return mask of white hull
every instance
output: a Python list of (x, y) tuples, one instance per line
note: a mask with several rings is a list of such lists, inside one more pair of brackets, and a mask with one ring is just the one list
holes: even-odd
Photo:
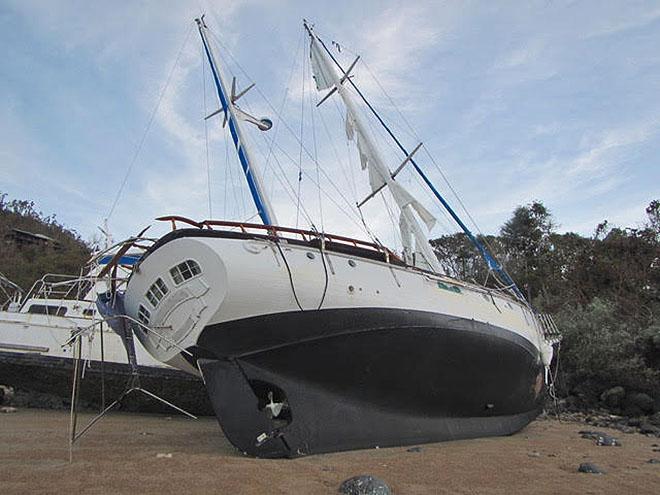
[[(72, 346), (65, 345), (77, 328), (92, 324), (91, 320), (42, 315), (36, 315), (6, 312), (0, 312), (0, 352), (39, 354), (46, 357), (74, 359)], [(109, 363), (127, 364), (126, 352), (118, 335), (105, 325), (103, 337), (104, 341), (103, 354), (104, 360)], [(100, 329), (83, 338), (82, 359), (86, 361), (101, 361), (101, 340)], [(159, 368), (169, 368), (155, 359), (145, 350), (141, 344), (137, 343), (136, 348), (138, 363), (143, 366)]]

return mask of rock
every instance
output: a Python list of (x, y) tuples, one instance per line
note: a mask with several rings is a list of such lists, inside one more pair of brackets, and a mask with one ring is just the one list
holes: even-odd
[(603, 470), (594, 464), (592, 463), (586, 462), (588, 463), (581, 463), (579, 466), (578, 471), (583, 473), (598, 474), (606, 474), (606, 471)]
[(596, 431), (580, 431), (581, 438), (592, 439), (596, 441), (596, 445), (601, 446), (622, 446), (618, 439), (607, 434), (607, 433)]
[(6, 406), (2, 406), (1, 408), (0, 406), (0, 413), (15, 413), (17, 410), (17, 408), (13, 407)]
[(158, 453), (156, 456), (156, 458), (172, 458), (172, 453)]
[(422, 448), (417, 446), (418, 447), (412, 447), (408, 449), (407, 448), (407, 452), (415, 452), (413, 453), (421, 452), (422, 450)]
[(4, 385), (0, 385), (0, 405), (10, 405), (14, 396), (14, 390), (12, 387)]
[(639, 392), (637, 393), (633, 393), (626, 396), (624, 410), (631, 412), (639, 410), (644, 414), (648, 414), (653, 412), (654, 405), (654, 401), (649, 395), (644, 393)]
[(607, 407), (612, 408), (616, 408), (620, 407), (624, 398), (626, 394), (625, 389), (621, 386), (616, 386), (607, 390), (601, 394), (600, 399)]
[(534, 452), (527, 453), (528, 457), (540, 457), (540, 453), (536, 451), (532, 451)]
[(647, 434), (660, 435), (660, 427), (658, 427), (646, 422), (644, 422), (640, 424), (639, 429), (640, 433), (645, 434)]
[(360, 475), (346, 480), (342, 482), (339, 488), (339, 492), (345, 495), (391, 495), (391, 490), (387, 484), (378, 478), (368, 475)]
[(660, 460), (658, 459), (652, 458), (647, 461), (647, 463), (652, 464), (660, 464)]
[(660, 412), (656, 412), (656, 413), (648, 417), (648, 422), (656, 426), (660, 426)]
[(641, 418), (629, 418), (629, 420), (627, 422), (628, 426), (634, 427), (638, 427), (640, 426), (642, 421)]
[(612, 428), (616, 429), (622, 432), (623, 433), (635, 433), (636, 431), (637, 430), (633, 427), (622, 424), (617, 424), (612, 426)]

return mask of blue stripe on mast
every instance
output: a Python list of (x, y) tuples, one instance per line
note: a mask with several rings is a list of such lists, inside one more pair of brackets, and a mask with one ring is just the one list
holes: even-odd
[(250, 165), (240, 140), (234, 119), (229, 109), (229, 104), (226, 97), (206, 40), (202, 32), (203, 28), (201, 24), (198, 27), (213, 76), (217, 92), (222, 105), (223, 110), (227, 119), (230, 131), (240, 162), (248, 183), (249, 189), (261, 220), (266, 225), (272, 225), (272, 222), (263, 202), (251, 171)]
[[(486, 262), (489, 268), (493, 270), (501, 276), (505, 283), (509, 285), (518, 297), (524, 300), (524, 296), (513, 280), (488, 250), (474, 235), (435, 187), (427, 176), (417, 164), (415, 160), (411, 157), (410, 162), (429, 188), (460, 227), (479, 252)], [(409, 157), (409, 153), (383, 120), (350, 77), (347, 79), (370, 110), (404, 154)], [(345, 75), (344, 70), (321, 39), (317, 37), (318, 40), (333, 61)]]

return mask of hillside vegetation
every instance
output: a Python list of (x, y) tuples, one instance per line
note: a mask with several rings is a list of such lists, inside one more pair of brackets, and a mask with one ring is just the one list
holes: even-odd
[[(8, 199), (6, 194), (0, 193), (0, 272), (27, 291), (33, 283), (47, 273), (78, 275), (91, 255), (90, 246), (74, 231), (60, 224), (54, 215), (46, 216), (35, 208), (34, 201)], [(16, 233), (14, 229), (47, 236), (55, 241), (27, 245), (16, 240)]]
[[(611, 227), (606, 220), (596, 227), (591, 238), (574, 233), (558, 234), (550, 212), (540, 201), (517, 208), (496, 236), (482, 237), (538, 311), (552, 314), (563, 334), (559, 360), (558, 391), (568, 399), (568, 404), (577, 408), (603, 405), (617, 412), (637, 414), (660, 410), (660, 201), (653, 201), (646, 209), (647, 222), (639, 228), (625, 228)], [(464, 234), (452, 234), (432, 241), (439, 258), (447, 270), (455, 276), (496, 287), (495, 280), (487, 272), (483, 262)]]

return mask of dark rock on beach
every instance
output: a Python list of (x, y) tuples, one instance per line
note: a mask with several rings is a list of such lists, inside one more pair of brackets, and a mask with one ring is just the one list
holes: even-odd
[(649, 422), (642, 422), (639, 427), (639, 431), (643, 434), (660, 435), (660, 427), (654, 425)]
[(606, 472), (602, 469), (595, 465), (595, 464), (587, 462), (588, 463), (581, 463), (578, 468), (578, 471), (583, 473), (596, 474), (606, 474)]
[(597, 431), (580, 431), (579, 433), (583, 438), (596, 440), (596, 445), (603, 446), (621, 446), (620, 441), (614, 437), (606, 433)]
[(360, 475), (346, 480), (339, 486), (339, 492), (345, 495), (391, 495), (391, 490), (387, 484), (378, 478), (368, 475)]

